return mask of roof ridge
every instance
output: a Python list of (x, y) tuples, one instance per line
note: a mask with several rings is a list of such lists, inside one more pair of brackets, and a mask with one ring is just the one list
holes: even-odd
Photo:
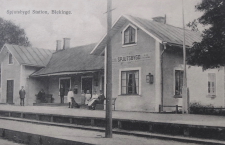
[[(183, 28), (169, 24), (165, 23), (165, 24), (159, 22), (153, 21), (155, 20), (150, 20), (148, 19), (135, 16), (129, 15), (125, 15), (127, 16), (140, 19), (147, 21), (148, 21), (159, 24), (164, 25), (165, 25), (176, 28), (183, 30)], [(185, 31), (194, 32), (192, 33), (197, 33), (202, 34), (200, 32), (192, 31), (188, 29), (185, 29)]]
[(83, 47), (91, 46), (92, 45), (96, 45), (98, 43), (91, 43), (89, 44), (81, 45), (69, 48), (70, 49), (78, 48)]
[[(26, 46), (14, 44), (5, 43), (5, 45), (8, 45), (22, 47), (27, 48), (38, 49), (46, 50), (51, 51), (55, 51), (51, 49), (40, 48), (36, 47)], [(22, 48), (22, 49), (23, 49), (24, 48)]]

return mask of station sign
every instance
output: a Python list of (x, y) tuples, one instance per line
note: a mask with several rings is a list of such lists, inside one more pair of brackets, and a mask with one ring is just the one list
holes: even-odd
[(122, 56), (118, 56), (114, 58), (113, 58), (112, 62), (125, 62), (138, 61), (143, 60), (150, 59), (150, 54), (144, 53), (146, 54), (140, 54), (132, 55)]

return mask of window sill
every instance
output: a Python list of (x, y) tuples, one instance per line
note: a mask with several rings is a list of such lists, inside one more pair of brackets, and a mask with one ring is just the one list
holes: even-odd
[(216, 98), (216, 95), (206, 95), (207, 98)]
[(177, 98), (182, 98), (182, 95), (175, 95), (172, 97)]
[(119, 95), (117, 96), (126, 97), (141, 97), (141, 95), (129, 94), (125, 94), (123, 95)]
[(129, 47), (137, 45), (137, 43), (132, 43), (128, 44), (123, 44), (122, 47)]

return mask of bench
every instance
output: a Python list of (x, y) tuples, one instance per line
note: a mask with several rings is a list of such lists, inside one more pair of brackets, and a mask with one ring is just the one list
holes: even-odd
[[(96, 104), (96, 105), (95, 109), (98, 110), (104, 110), (104, 106), (106, 105), (106, 99), (103, 100), (105, 100), (103, 104)], [(112, 110), (115, 110), (115, 106), (116, 98), (112, 98), (112, 108), (113, 106)]]
[(53, 99), (52, 94), (44, 94), (44, 97), (40, 99), (40, 97), (39, 99), (37, 94), (35, 95), (36, 97), (36, 103), (53, 103), (54, 97)]

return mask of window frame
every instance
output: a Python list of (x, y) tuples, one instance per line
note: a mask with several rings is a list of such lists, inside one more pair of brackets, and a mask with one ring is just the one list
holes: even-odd
[[(135, 25), (129, 24), (123, 29), (122, 34), (122, 43), (123, 47), (136, 45), (137, 43), (137, 27), (133, 26)], [(129, 30), (129, 27), (134, 29), (134, 36), (135, 34), (134, 38), (134, 42), (131, 42), (125, 43), (125, 32), (128, 28)], [(131, 36), (132, 35), (129, 35), (129, 40)]]
[[(8, 53), (8, 63), (9, 65), (13, 65), (14, 64), (14, 60), (12, 54), (13, 53)], [(11, 57), (11, 62), (10, 60)]]
[[(119, 83), (118, 87), (119, 85), (118, 94), (120, 96), (141, 96), (141, 68), (139, 67), (135, 67), (137, 68), (128, 68), (120, 69), (119, 72), (119, 80), (118, 85)], [(136, 94), (122, 94), (122, 72), (128, 72), (131, 71), (138, 71), (138, 88), (137, 92), (139, 93)]]
[[(217, 78), (216, 73), (212, 72), (209, 72), (207, 75), (207, 96), (216, 96), (217, 92)], [(211, 92), (211, 89), (209, 87), (210, 78), (209, 77), (210, 73), (212, 75), (213, 73), (214, 77), (213, 80), (215, 81), (214, 84), (214, 93), (209, 92), (209, 88)], [(212, 80), (211, 83), (213, 82)], [(211, 86), (211, 85), (210, 84), (210, 86)]]
[[(125, 79), (123, 77), (123, 75), (121, 75), (121, 95), (137, 95), (139, 94), (139, 71), (137, 70), (132, 70), (130, 71), (121, 71), (121, 73), (125, 73)], [(126, 93), (123, 93), (123, 89), (122, 88), (125, 87), (126, 89)], [(138, 85), (134, 85), (134, 81), (135, 82), (138, 81)], [(132, 83), (130, 87), (129, 83), (130, 79), (132, 80), (131, 83)], [(122, 81), (125, 80), (125, 86), (124, 87)], [(137, 75), (137, 79), (136, 81), (136, 76), (133, 75), (136, 73), (138, 73)], [(131, 86), (131, 91), (133, 92), (129, 93), (129, 89)], [(129, 76), (131, 73), (131, 78), (129, 78)], [(136, 88), (136, 92), (135, 90)]]
[(178, 95), (176, 95), (176, 89), (175, 91), (176, 87), (176, 79), (175, 72), (178, 71), (184, 71), (184, 69), (183, 65), (179, 65), (176, 67), (174, 67), (173, 72), (173, 97), (176, 98), (182, 98), (182, 94)]

